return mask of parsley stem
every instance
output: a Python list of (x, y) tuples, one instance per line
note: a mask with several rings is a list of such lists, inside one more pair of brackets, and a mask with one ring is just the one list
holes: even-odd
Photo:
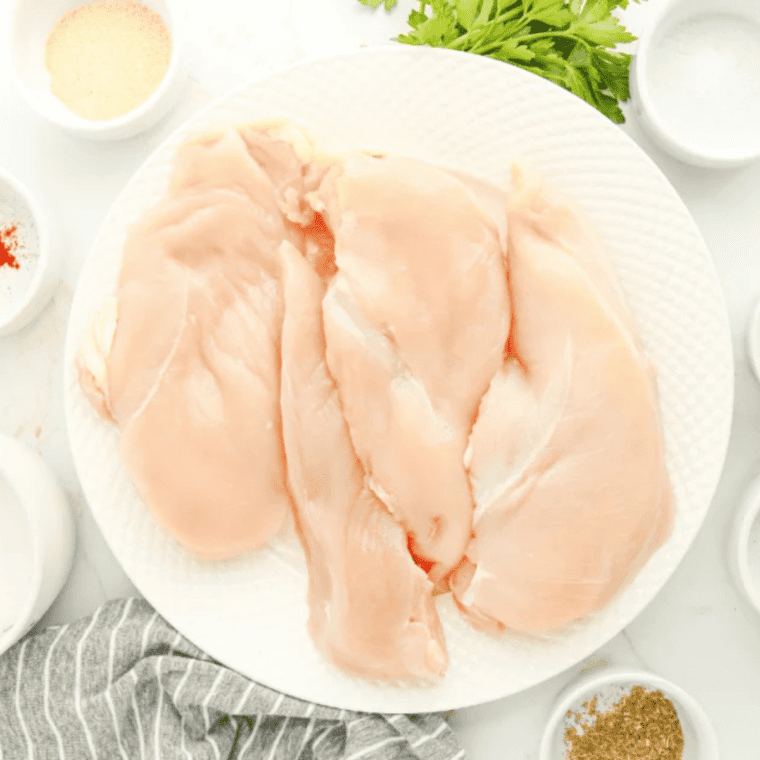
[[(455, 39), (448, 47), (459, 50), (462, 49), (461, 45), (466, 44), (471, 37), (482, 37), (489, 27), (496, 28), (503, 23), (517, 19), (523, 14), (522, 8), (516, 8), (499, 16), (485, 25), (477, 27)], [(473, 53), (477, 51), (477, 43), (469, 50)]]
[(588, 45), (585, 40), (573, 34), (565, 32), (549, 31), (526, 35), (519, 38), (521, 43), (528, 42), (547, 37), (560, 37), (572, 40), (578, 42), (583, 42), (587, 47)]

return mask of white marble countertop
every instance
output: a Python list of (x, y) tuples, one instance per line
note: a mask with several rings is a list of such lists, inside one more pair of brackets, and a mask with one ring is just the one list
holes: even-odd
[[(284, 0), (275, 3), (189, 0), (182, 5), (193, 30), (190, 83), (178, 107), (162, 122), (145, 134), (122, 142), (98, 144), (68, 136), (37, 117), (13, 90), (3, 60), (0, 70), (0, 164), (31, 188), (52, 215), (65, 258), (63, 278), (54, 298), (38, 319), (23, 331), (0, 340), (0, 430), (37, 449), (57, 473), (76, 513), (78, 542), (74, 567), (65, 587), (36, 629), (86, 616), (106, 600), (139, 593), (121, 569), (101, 535), (81, 492), (68, 444), (64, 421), (61, 358), (68, 311), (78, 276), (99, 227), (115, 197), (132, 174), (164, 137), (209, 101), (250, 78), (303, 57), (353, 50), (361, 45), (383, 43), (404, 29), (412, 0), (401, 0), (394, 12), (371, 11), (354, 0)], [(651, 144), (631, 117), (623, 128), (653, 158), (686, 202), (712, 253), (724, 290), (731, 321), (736, 364), (734, 422), (725, 469), (708, 517), (685, 559), (657, 597), (635, 621), (585, 663), (519, 695), (457, 712), (451, 720), (472, 760), (535, 758), (543, 724), (558, 691), (583, 666), (603, 663), (642, 666), (676, 682), (698, 699), (714, 723), (723, 758), (760, 757), (760, 617), (740, 597), (730, 578), (726, 560), (727, 532), (744, 488), (760, 470), (760, 388), (751, 373), (744, 349), (744, 329), (760, 290), (760, 164), (732, 171), (697, 170), (672, 160)], [(649, 7), (631, 6), (627, 20), (634, 32), (657, 0), (650, 0)], [(3, 19), (8, 0), (0, 0)]]

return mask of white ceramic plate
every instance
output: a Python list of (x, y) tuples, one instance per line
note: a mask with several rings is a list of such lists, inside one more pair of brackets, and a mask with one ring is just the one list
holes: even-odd
[[(66, 412), (74, 459), (89, 503), (106, 540), (136, 586), (169, 622), (219, 661), (264, 684), (302, 698), (349, 709), (386, 712), (420, 712), (456, 708), (488, 701), (523, 690), (576, 663), (615, 635), (639, 613), (663, 585), (685, 553), (704, 518), (721, 472), (728, 440), (733, 394), (733, 366), (728, 320), (716, 272), (700, 235), (675, 191), (645, 154), (620, 130), (587, 104), (547, 81), (500, 62), (456, 52), (390, 45), (303, 64), (262, 79), (211, 105), (161, 145), (126, 186), (104, 223), (75, 294), (66, 343)], [(677, 502), (677, 522), (671, 539), (612, 603), (592, 620), (570, 632), (544, 642), (511, 636), (497, 641), (473, 630), (445, 598), (438, 600), (452, 662), (445, 680), (433, 687), (380, 684), (353, 678), (327, 665), (306, 634), (306, 570), (297, 544), (284, 539), (232, 561), (208, 562), (196, 559), (156, 525), (119, 463), (116, 431), (98, 420), (77, 385), (73, 362), (79, 339), (94, 308), (115, 289), (126, 228), (163, 196), (175, 147), (187, 137), (230, 124), (284, 117), (302, 124), (326, 147), (360, 147), (406, 153), (501, 184), (508, 181), (510, 164), (516, 157), (530, 161), (551, 183), (581, 200), (602, 232), (640, 322), (644, 342), (659, 372), (668, 460)]]

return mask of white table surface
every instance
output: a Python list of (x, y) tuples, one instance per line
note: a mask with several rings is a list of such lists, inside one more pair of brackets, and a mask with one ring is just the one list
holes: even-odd
[[(37, 117), (12, 89), (4, 59), (0, 61), (0, 164), (30, 187), (52, 216), (66, 257), (62, 280), (53, 300), (35, 322), (17, 334), (0, 339), (0, 430), (38, 450), (57, 473), (77, 516), (77, 549), (73, 570), (62, 592), (35, 629), (87, 616), (106, 600), (139, 593), (118, 564), (99, 531), (80, 488), (68, 444), (64, 420), (61, 359), (68, 312), (79, 274), (103, 218), (126, 181), (165, 136), (208, 102), (251, 78), (304, 57), (341, 52), (384, 42), (404, 30), (412, 0), (401, 0), (394, 12), (372, 11), (351, 0), (212, 0), (185, 0), (182, 4), (193, 31), (190, 80), (179, 106), (162, 122), (145, 134), (121, 142), (98, 144), (71, 137)], [(681, 565), (655, 599), (636, 620), (585, 663), (523, 693), (491, 703), (458, 711), (450, 720), (472, 760), (534, 759), (545, 719), (559, 690), (583, 667), (596, 667), (609, 663), (644, 667), (680, 684), (700, 702), (714, 723), (723, 759), (760, 758), (760, 616), (743, 601), (731, 581), (726, 560), (727, 532), (744, 489), (760, 469), (760, 389), (751, 372), (744, 348), (745, 327), (760, 290), (760, 163), (734, 171), (698, 170), (672, 160), (649, 142), (631, 116), (623, 129), (653, 158), (686, 202), (712, 253), (723, 287), (730, 316), (736, 363), (734, 423), (724, 472), (705, 523)], [(628, 26), (636, 32), (660, 0), (651, 0), (626, 12)], [(0, 21), (6, 18), (8, 0), (0, 0)]]

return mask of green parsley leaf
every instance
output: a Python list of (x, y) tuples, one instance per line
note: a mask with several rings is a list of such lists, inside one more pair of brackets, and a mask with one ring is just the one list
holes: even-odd
[[(490, 57), (516, 65), (548, 79), (584, 99), (617, 124), (625, 120), (619, 103), (630, 99), (629, 76), (631, 56), (614, 49), (619, 44), (636, 40), (611, 12), (617, 8), (626, 8), (631, 0), (419, 0), (419, 8), (411, 11), (408, 17), (409, 32), (397, 36), (396, 41), (406, 44), (449, 48)], [(377, 8), (381, 3), (388, 10), (396, 5), (396, 0), (359, 0), (362, 4)]]
[(395, 7), (397, 0), (359, 0), (360, 3), (364, 5), (369, 7), (376, 8), (383, 4), (386, 11), (388, 11)]
[(548, 8), (538, 12), (534, 12), (532, 15), (533, 20), (552, 26), (559, 28), (566, 26), (575, 19), (575, 15), (567, 8)]
[(578, 23), (571, 25), (570, 29), (580, 37), (599, 46), (612, 47), (619, 43), (632, 42), (637, 38), (628, 32), (615, 17), (609, 18), (584, 24)]

